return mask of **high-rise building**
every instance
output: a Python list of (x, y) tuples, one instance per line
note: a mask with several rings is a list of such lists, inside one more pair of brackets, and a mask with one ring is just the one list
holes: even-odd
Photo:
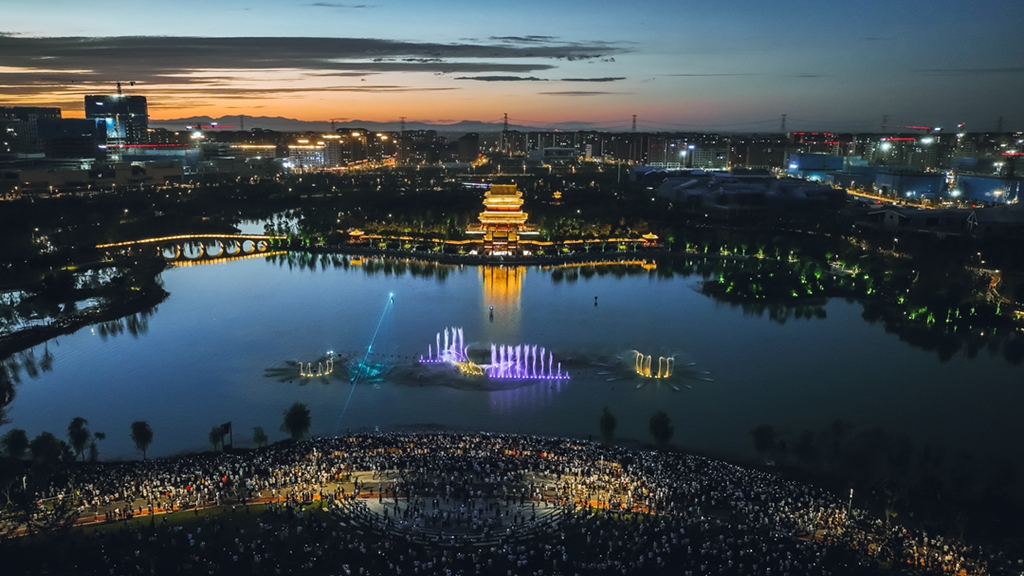
[(469, 133), (457, 139), (457, 158), (459, 162), (472, 162), (478, 159), (480, 153), (479, 134), (475, 133)]
[(107, 126), (107, 137), (109, 141), (127, 144), (143, 144), (148, 143), (148, 110), (146, 98), (142, 96), (104, 95), (85, 95), (85, 115), (87, 119), (105, 119)]
[(0, 153), (34, 153), (41, 152), (43, 147), (38, 130), (38, 120), (42, 118), (53, 119), (61, 119), (61, 112), (59, 108), (34, 107), (14, 107), (0, 106)]
[(105, 159), (107, 150), (106, 122), (102, 119), (83, 119), (41, 118), (37, 121), (39, 138), (42, 142), (47, 158), (52, 159), (77, 159), (91, 162)]

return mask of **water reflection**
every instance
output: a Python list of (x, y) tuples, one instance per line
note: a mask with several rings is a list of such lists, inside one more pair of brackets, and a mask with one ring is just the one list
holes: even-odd
[[(459, 266), (341, 255), (290, 253), (214, 266), (169, 270), (163, 275), (172, 294), (154, 319), (151, 312), (84, 329), (29, 351), (6, 360), (5, 370), (37, 375), (40, 385), (21, 386), (12, 410), (13, 425), (32, 431), (61, 429), (78, 414), (107, 430), (126, 430), (132, 420), (147, 419), (157, 432), (160, 454), (206, 445), (209, 425), (229, 420), (276, 431), (283, 409), (298, 400), (313, 407), (314, 434), (329, 434), (351, 395), (345, 426), (386, 428), (428, 421), (469, 429), (583, 435), (594, 432), (602, 406), (615, 406), (626, 436), (644, 440), (652, 411), (666, 410), (692, 447), (738, 452), (750, 449), (749, 429), (761, 421), (787, 422), (796, 427), (815, 427), (814, 419), (840, 417), (925, 439), (938, 438), (975, 449), (991, 437), (1019, 434), (1020, 426), (1009, 414), (1022, 400), (1009, 365), (983, 352), (1006, 349), (986, 336), (969, 339), (967, 354), (944, 365), (868, 325), (857, 307), (839, 300), (717, 305), (687, 278), (717, 278), (722, 262), (659, 262), (654, 269), (619, 264), (527, 269)], [(490, 342), (543, 344), (572, 376), (571, 381), (507, 381), (460, 375), (448, 366), (417, 366), (416, 357), (438, 349), (435, 334), (445, 323), (466, 327), (466, 354), (479, 365), (491, 361)], [(352, 386), (339, 360), (332, 374), (301, 379), (299, 362), (316, 375), (320, 357), (334, 349), (342, 359), (363, 358), (380, 313), (379, 299), (394, 290), (398, 297), (394, 330), (383, 324), (395, 345), (393, 354), (370, 358), (393, 367), (380, 386)], [(673, 357), (669, 378), (645, 378), (636, 373), (636, 352), (651, 357), (651, 374), (657, 374), (658, 359)], [(517, 331), (497, 311), (494, 322), (488, 321), (488, 302), (506, 302), (521, 318)], [(108, 440), (112, 452), (129, 458), (135, 454), (125, 433)], [(166, 398), (190, 398), (185, 408), (169, 408)], [(981, 382), (972, 381), (979, 370), (989, 375)], [(391, 348), (379, 339), (375, 351)], [(962, 421), (959, 432), (947, 425)]]
[[(0, 377), (15, 383), (20, 383), (23, 374), (33, 379), (53, 370), (55, 356), (51, 350), (51, 342), (54, 347), (60, 347), (60, 338), (56, 338), (42, 344), (42, 353), (37, 357), (38, 346), (11, 355), (0, 362), (0, 369), (3, 373)], [(149, 328), (149, 320), (158, 310), (158, 306), (154, 306), (149, 309), (114, 320), (96, 323), (89, 328), (91, 334), (98, 335), (103, 340), (120, 335), (126, 332), (135, 338), (145, 334)]]

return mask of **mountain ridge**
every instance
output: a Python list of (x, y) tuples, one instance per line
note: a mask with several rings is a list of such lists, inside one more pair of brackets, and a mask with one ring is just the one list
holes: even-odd
[[(208, 116), (197, 116), (173, 119), (149, 119), (149, 126), (171, 129), (183, 129), (187, 126), (216, 123), (222, 126), (234, 126), (236, 130), (250, 130), (256, 128), (287, 132), (312, 131), (330, 131), (332, 122), (326, 121), (306, 121), (278, 116), (277, 117), (228, 115), (215, 118)], [(405, 122), (405, 130), (435, 130), (439, 132), (484, 133), (496, 133), (502, 131), (502, 124), (468, 120), (463, 120), (455, 123)], [(336, 128), (363, 128), (380, 131), (395, 132), (401, 130), (401, 124), (397, 122), (385, 122), (354, 119), (334, 123)], [(509, 125), (510, 129), (524, 131), (543, 131), (575, 129), (566, 127), (548, 128), (520, 125)]]

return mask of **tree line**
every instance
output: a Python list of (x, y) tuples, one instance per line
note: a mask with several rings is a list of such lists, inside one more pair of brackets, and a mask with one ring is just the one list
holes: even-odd
[[(70, 528), (78, 517), (77, 504), (74, 497), (38, 499), (41, 495), (50, 497), (54, 487), (69, 485), (70, 475), (75, 466), (99, 460), (99, 443), (108, 438), (104, 432), (90, 430), (88, 420), (82, 417), (74, 417), (65, 431), (65, 440), (45, 430), (31, 440), (25, 430), (13, 427), (0, 437), (0, 538), (11, 536), (23, 529), (29, 533), (57, 531)], [(308, 434), (311, 424), (310, 408), (297, 401), (285, 410), (280, 428), (293, 441), (299, 440)], [(154, 431), (146, 420), (137, 420), (129, 425), (129, 436), (144, 461), (154, 440)], [(215, 450), (219, 447), (223, 448), (223, 440), (227, 430), (224, 425), (217, 425), (209, 434), (209, 439)], [(253, 428), (252, 442), (262, 449), (271, 441), (261, 426)]]

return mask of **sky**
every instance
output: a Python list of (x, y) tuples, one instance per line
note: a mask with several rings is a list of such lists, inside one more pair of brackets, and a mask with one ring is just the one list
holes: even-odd
[(120, 79), (129, 93), (147, 96), (152, 119), (248, 115), (345, 122), (357, 120), (453, 123), (462, 120), (501, 122), (504, 113), (516, 125), (627, 130), (635, 113), (638, 129), (737, 132), (779, 131), (785, 113), (789, 130), (880, 131), (884, 115), (890, 128), (902, 125), (952, 126), (964, 121), (972, 131), (994, 131), (1001, 116), (1004, 129), (1024, 130), (1024, 3), (1020, 0), (860, 0), (851, 3), (828, 0), (632, 0), (527, 0), (518, 2), (398, 0), (177, 0), (173, 2), (129, 0), (5, 0), (0, 26), (0, 105), (59, 105), (67, 117), (82, 116), (84, 94), (111, 93)]

